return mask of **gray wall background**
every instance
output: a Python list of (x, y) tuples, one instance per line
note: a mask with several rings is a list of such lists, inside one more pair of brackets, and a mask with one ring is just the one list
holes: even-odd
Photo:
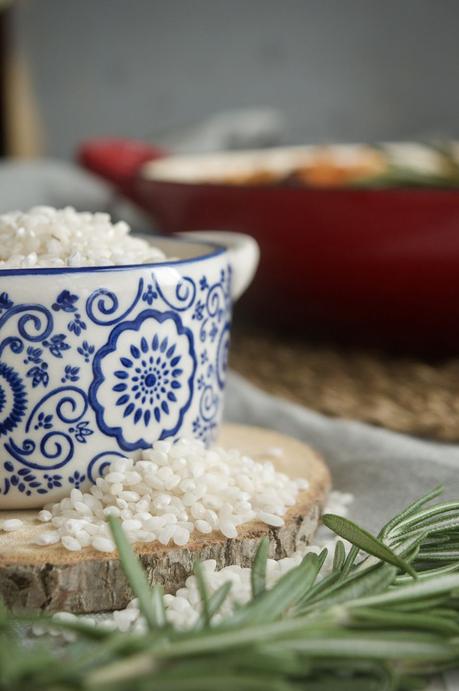
[(286, 114), (289, 141), (372, 140), (447, 135), (459, 136), (459, 2), (455, 0), (22, 0), (15, 11), (15, 34), (29, 60), (36, 95), (44, 123), (49, 154), (68, 158), (81, 138), (108, 134), (150, 137), (186, 126), (212, 113), (234, 108), (273, 107)]

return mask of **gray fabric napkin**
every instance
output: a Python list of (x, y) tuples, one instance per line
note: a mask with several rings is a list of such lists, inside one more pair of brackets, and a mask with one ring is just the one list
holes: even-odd
[[(324, 456), (331, 471), (334, 488), (354, 494), (354, 501), (350, 508), (351, 517), (375, 532), (394, 513), (416, 498), (440, 483), (445, 485), (445, 497), (459, 497), (459, 446), (429, 442), (377, 428), (356, 421), (332, 419), (263, 392), (232, 371), (228, 378), (225, 408), (225, 421), (250, 424), (277, 430), (307, 442)], [(459, 691), (459, 672), (454, 671), (433, 680), (427, 691)]]
[(233, 422), (268, 427), (293, 436), (310, 444), (324, 456), (332, 473), (333, 484), (336, 489), (354, 494), (355, 499), (351, 507), (351, 514), (354, 519), (363, 522), (370, 530), (377, 530), (387, 518), (413, 500), (440, 483), (445, 485), (445, 497), (459, 497), (459, 446), (431, 442), (377, 428), (360, 422), (330, 418), (263, 392), (232, 371), (228, 378), (225, 408), (225, 420)]

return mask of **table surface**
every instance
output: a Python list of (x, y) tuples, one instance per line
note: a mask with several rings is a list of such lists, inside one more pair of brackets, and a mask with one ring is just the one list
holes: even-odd
[(234, 331), (229, 366), (263, 389), (328, 415), (359, 420), (397, 431), (442, 441), (459, 441), (459, 357), (434, 363), (408, 357), (394, 356), (371, 351), (313, 344), (303, 340), (276, 335), (267, 330), (257, 329), (244, 325), (237, 325)]

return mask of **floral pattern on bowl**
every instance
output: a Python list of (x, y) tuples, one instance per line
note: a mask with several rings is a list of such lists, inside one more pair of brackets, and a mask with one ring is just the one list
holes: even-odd
[(150, 446), (154, 440), (186, 435), (201, 438), (207, 443), (213, 439), (220, 419), (231, 309), (231, 271), (224, 254), (217, 256), (205, 266), (191, 262), (185, 276), (166, 267), (90, 274), (94, 287), (88, 290), (86, 279), (81, 289), (74, 285), (64, 287), (51, 283), (46, 275), (41, 276), (42, 289), (31, 278), (28, 292), (27, 276), (22, 282), (9, 278), (0, 305), (0, 507), (17, 507), (27, 498), (30, 505), (38, 505), (67, 493), (72, 488), (96, 479), (108, 466), (113, 458)]
[(233, 233), (192, 234), (185, 240), (157, 240), (168, 245), (167, 253), (189, 257), (150, 265), (48, 269), (0, 269), (0, 509), (34, 508), (69, 494), (71, 489), (93, 482), (107, 470), (113, 459), (137, 454), (156, 440), (195, 436), (208, 444), (215, 438), (221, 418), (233, 300), (242, 293), (253, 274), (259, 255), (252, 239)]
[[(178, 315), (173, 312), (160, 312), (150, 309), (140, 313), (134, 321), (123, 322), (112, 331), (108, 344), (98, 352), (94, 360), (95, 379), (90, 391), (90, 399), (96, 411), (99, 427), (107, 433), (115, 436), (121, 448), (128, 450), (150, 447), (154, 440), (163, 439), (174, 435), (180, 427), (185, 413), (190, 407), (193, 391), (193, 382), (197, 365), (192, 332), (183, 325)], [(124, 420), (129, 420), (131, 425), (125, 426)]]

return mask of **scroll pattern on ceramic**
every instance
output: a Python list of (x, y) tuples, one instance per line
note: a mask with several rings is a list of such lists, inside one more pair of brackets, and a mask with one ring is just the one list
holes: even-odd
[[(0, 293), (0, 442), (5, 479), (0, 487), (0, 495), (15, 491), (26, 495), (43, 494), (64, 485), (81, 486), (87, 480), (94, 482), (113, 460), (127, 452), (148, 447), (154, 440), (179, 437), (186, 415), (194, 435), (208, 443), (213, 439), (219, 420), (227, 363), (231, 309), (231, 270), (226, 266), (215, 281), (204, 275), (196, 280), (188, 275), (177, 282), (159, 281), (155, 272), (140, 278), (131, 297), (104, 288), (95, 290), (86, 298), (68, 290), (58, 291), (50, 304), (16, 304), (14, 293)], [(91, 455), (91, 436), (104, 434), (104, 447)], [(83, 452), (88, 459), (86, 469), (74, 469), (72, 461)]]

